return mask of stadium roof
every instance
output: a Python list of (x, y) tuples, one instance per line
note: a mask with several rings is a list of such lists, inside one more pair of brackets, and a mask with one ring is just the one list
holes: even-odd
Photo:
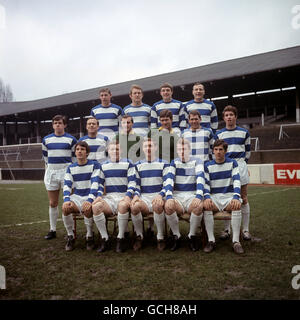
[[(253, 91), (273, 88), (277, 85), (287, 86), (291, 86), (295, 85), (299, 76), (300, 66), (300, 46), (293, 47), (269, 52), (211, 64), (139, 79), (85, 90), (31, 101), (4, 103), (0, 103), (0, 118), (8, 120), (20, 118), (31, 120), (29, 116), (23, 113), (33, 113), (40, 112), (39, 120), (44, 120), (49, 119), (48, 111), (53, 108), (76, 105), (81, 103), (95, 101), (99, 100), (99, 89), (109, 87), (114, 97), (123, 96), (128, 96), (129, 89), (132, 84), (138, 84), (143, 88), (144, 92), (154, 91), (158, 90), (161, 84), (165, 82), (169, 82), (175, 87), (187, 86), (199, 81), (212, 86), (214, 84), (219, 83), (218, 90), (213, 91), (220, 96), (228, 94), (240, 93), (248, 89)], [(258, 78), (252, 75), (263, 74), (266, 76)], [(247, 78), (248, 82), (244, 80), (244, 87), (241, 80)], [(231, 92), (238, 88), (241, 92)], [(281, 79), (276, 82), (276, 77)], [(44, 111), (44, 115), (40, 111)]]

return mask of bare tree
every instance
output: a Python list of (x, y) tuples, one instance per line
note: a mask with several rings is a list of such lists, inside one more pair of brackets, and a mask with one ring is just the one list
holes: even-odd
[(0, 102), (12, 102), (13, 100), (13, 94), (11, 88), (9, 84), (5, 85), (1, 78), (0, 79)]

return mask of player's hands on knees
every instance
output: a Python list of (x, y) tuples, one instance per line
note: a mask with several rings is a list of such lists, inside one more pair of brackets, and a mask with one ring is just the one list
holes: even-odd
[(140, 200), (139, 196), (135, 195), (132, 200), (131, 203), (131, 205), (134, 205)]
[(233, 211), (240, 210), (241, 208), (241, 202), (239, 200), (233, 199), (232, 199), (230, 203), (231, 209)]
[(168, 199), (165, 203), (165, 211), (170, 212), (175, 211), (175, 203), (174, 199)]
[(92, 204), (90, 202), (86, 201), (82, 204), (82, 210), (85, 214), (85, 212), (89, 212), (91, 210)]
[(211, 211), (213, 210), (214, 204), (213, 206), (213, 201), (210, 199), (206, 199), (203, 204), (204, 206), (204, 210)]
[(129, 207), (131, 203), (131, 198), (129, 196), (126, 196), (122, 199)]
[(158, 206), (162, 207), (164, 204), (164, 203), (163, 199), (161, 195), (156, 195), (152, 202), (153, 207), (154, 206)]
[(93, 205), (97, 203), (102, 201), (102, 197), (98, 196), (100, 197), (98, 197), (93, 201)]
[(200, 211), (201, 213), (203, 210), (203, 201), (197, 198), (194, 198), (191, 204), (192, 207)]

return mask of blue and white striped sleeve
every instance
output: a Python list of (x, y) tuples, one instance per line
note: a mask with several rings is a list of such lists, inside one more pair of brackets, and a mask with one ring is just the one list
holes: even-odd
[(75, 146), (77, 142), (78, 141), (74, 138), (73, 137), (71, 146), (72, 158), (72, 163), (75, 163), (77, 159), (76, 160), (75, 150)]
[(166, 189), (167, 175), (169, 168), (169, 164), (167, 163), (165, 163), (163, 169), (163, 174), (162, 172), (163, 178), (163, 187), (159, 194), (164, 198), (166, 194)]
[(211, 128), (213, 131), (215, 133), (218, 127), (218, 120), (217, 109), (214, 103), (212, 102), (211, 120)]
[(73, 177), (71, 173), (70, 166), (68, 166), (67, 170), (64, 177), (63, 195), (63, 201), (66, 202), (70, 201), (70, 196), (72, 192), (73, 182), (74, 182)]
[(196, 174), (196, 198), (203, 200), (204, 194), (205, 181), (204, 170), (203, 162), (197, 161), (195, 170)]
[(98, 185), (97, 192), (97, 197), (102, 197), (104, 192), (104, 188), (105, 178), (101, 165), (100, 166), (99, 175), (98, 175), (96, 180)]
[(234, 196), (233, 194), (233, 199), (239, 200), (241, 195), (241, 187), (239, 171), (237, 162), (235, 161), (237, 160), (233, 160), (232, 174), (233, 186), (234, 191), (233, 189)]
[(174, 183), (176, 171), (175, 164), (174, 160), (172, 160), (172, 161), (167, 172), (166, 183), (166, 188), (165, 186), (166, 194), (166, 200), (172, 199), (173, 197)]
[(47, 150), (45, 139), (43, 139), (42, 144), (42, 152), (44, 160), (46, 165), (48, 164), (48, 148)]
[(141, 192), (141, 180), (138, 170), (137, 165), (135, 165), (135, 166), (136, 182), (134, 196), (139, 196), (140, 198)]
[(158, 117), (155, 105), (153, 105), (151, 109), (151, 129), (153, 129), (157, 128), (158, 118)]
[(100, 167), (99, 163), (95, 161), (93, 172), (91, 176), (91, 182), (90, 193), (87, 200), (88, 201), (91, 203), (96, 199), (98, 190), (98, 178), (100, 174)]
[(181, 103), (179, 114), (179, 127), (182, 133), (187, 127), (188, 125), (188, 115), (186, 111), (185, 105), (184, 105)]
[(210, 130), (211, 132), (209, 139), (209, 159), (212, 160), (213, 158), (213, 147), (215, 140), (215, 135), (214, 135), (212, 130)]
[(247, 164), (249, 160), (251, 155), (251, 141), (249, 132), (247, 132), (245, 143), (245, 160)]
[(136, 170), (134, 165), (130, 162), (129, 165), (127, 173), (128, 185), (127, 191), (125, 195), (131, 198), (132, 198), (135, 193), (136, 189)]
[(204, 165), (204, 176), (205, 180), (204, 191), (204, 200), (211, 199), (210, 192), (210, 181), (209, 170), (207, 165)]

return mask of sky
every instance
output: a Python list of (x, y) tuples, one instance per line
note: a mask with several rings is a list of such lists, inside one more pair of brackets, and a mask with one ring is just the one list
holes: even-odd
[(251, 55), (300, 45), (300, 0), (165, 0), (79, 0), (0, 0), (0, 78), (11, 87), (15, 101), (28, 101), (83, 90), (170, 72)]

